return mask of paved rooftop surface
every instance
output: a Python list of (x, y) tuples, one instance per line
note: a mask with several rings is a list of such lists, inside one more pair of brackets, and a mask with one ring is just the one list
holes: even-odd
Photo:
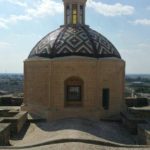
[[(119, 123), (112, 122), (96, 121), (90, 121), (86, 119), (73, 119), (69, 118), (71, 119), (65, 119), (48, 123), (47, 122), (37, 123), (38, 124), (31, 123), (30, 125), (26, 125), (24, 129), (21, 134), (11, 140), (10, 143), (13, 147), (0, 147), (0, 149), (10, 150), (14, 149), (25, 150), (59, 150), (129, 150), (127, 149), (136, 150), (150, 150), (150, 147), (146, 148), (130, 148), (116, 147), (108, 146), (106, 143), (108, 142), (116, 144), (116, 143), (120, 144), (124, 144), (131, 145), (131, 147), (136, 144), (136, 138), (129, 134), (129, 132)], [(92, 141), (98, 141), (98, 143), (88, 142), (84, 142), (89, 140)], [(55, 143), (54, 141), (60, 141)], [(67, 141), (64, 142), (65, 138)], [(68, 143), (68, 138), (70, 140)], [(105, 144), (101, 144), (101, 143), (105, 143)], [(107, 146), (103, 146), (106, 144)]]
[(134, 139), (129, 133), (120, 123), (99, 121), (91, 121), (84, 119), (63, 119), (65, 120), (61, 120), (49, 123), (44, 123), (30, 124), (28, 128), (26, 125), (25, 131), (17, 137), (14, 137), (12, 141), (11, 139), (11, 144), (14, 146), (22, 146), (33, 145), (49, 141), (57, 140), (62, 139), (78, 139), (104, 141), (109, 141), (122, 144), (135, 144), (135, 140)]
[[(70, 143), (67, 143), (57, 144), (42, 146), (32, 148), (22, 149), (18, 149), (21, 150), (150, 150), (150, 148), (124, 148), (112, 147), (102, 146), (90, 144), (79, 143), (75, 143), (74, 142)], [(12, 150), (10, 149), (4, 149), (7, 150)]]

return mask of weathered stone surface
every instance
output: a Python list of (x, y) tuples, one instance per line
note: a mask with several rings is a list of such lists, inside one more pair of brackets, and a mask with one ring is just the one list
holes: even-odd
[(0, 118), (0, 123), (5, 119), (1, 118)]
[(13, 135), (19, 133), (23, 126), (27, 120), (27, 112), (22, 111), (17, 113), (15, 112), (10, 112), (9, 115), (9, 117), (6, 113), (7, 116), (3, 116), (3, 118), (2, 122), (5, 123), (10, 123), (11, 125), (11, 135)]
[(37, 123), (35, 124), (31, 123), (26, 133), (26, 136), (21, 140), (11, 140), (11, 144), (16, 146), (18, 145), (23, 146), (32, 145), (42, 143), (46, 141), (51, 141), (63, 139), (72, 139), (95, 140), (107, 142), (107, 141), (122, 144), (127, 144), (131, 145), (135, 143), (134, 139), (120, 123), (111, 122), (95, 121), (88, 120), (86, 119), (72, 118), (68, 119), (69, 118), (50, 122), (45, 122)]
[[(123, 92), (124, 88), (124, 73), (125, 61), (115, 58), (109, 58), (97, 59), (85, 57), (66, 57), (68, 58), (48, 59), (30, 59), (25, 61), (25, 72), (24, 96), (25, 96), (24, 100), (25, 106), (21, 108), (30, 112), (37, 114), (46, 119), (52, 120), (70, 117), (82, 117), (92, 119), (98, 119), (107, 117), (118, 114), (122, 111), (125, 105)], [(65, 87), (64, 82), (71, 77), (77, 77), (83, 80), (84, 84), (83, 91), (83, 106), (75, 108), (69, 107), (65, 107)], [(105, 110), (102, 105), (102, 92), (103, 88), (110, 88), (110, 97), (109, 110)]]
[(138, 140), (140, 144), (150, 145), (150, 124), (139, 124), (138, 127)]
[(145, 123), (147, 122), (143, 119), (135, 116), (127, 112), (123, 112), (125, 113), (121, 113), (122, 118), (122, 122), (125, 127), (131, 132), (129, 133), (136, 134), (137, 132), (137, 128), (139, 123)]
[(0, 123), (0, 146), (5, 146), (9, 144), (10, 134), (10, 124), (8, 123)]
[(126, 103), (128, 107), (141, 107), (149, 105), (148, 104), (148, 99), (146, 98), (135, 98), (130, 97), (126, 98)]
[(129, 112), (133, 114), (134, 116), (144, 119), (150, 119), (150, 106), (146, 106), (144, 107), (134, 107), (128, 108)]
[[(135, 148), (129, 147), (125, 148), (121, 147), (112, 147), (99, 145), (91, 144), (76, 142), (70, 142), (68, 143), (54, 144), (46, 145), (35, 147), (28, 148), (18, 149), (21, 150), (149, 150), (150, 148), (148, 147), (142, 148), (144, 147), (140, 148)], [(9, 149), (4, 149), (7, 150), (13, 150), (10, 148), (11, 149), (7, 148)]]
[(7, 95), (3, 96), (0, 96), (0, 105), (3, 106), (20, 106), (21, 105), (23, 101), (23, 97), (15, 97), (12, 95)]
[(0, 117), (2, 117), (6, 115), (7, 113), (8, 115), (9, 110), (7, 109), (0, 109)]

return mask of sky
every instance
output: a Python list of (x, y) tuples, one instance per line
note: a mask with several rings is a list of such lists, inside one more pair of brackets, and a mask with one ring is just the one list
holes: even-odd
[[(102, 34), (106, 37), (113, 43), (120, 53), (122, 57), (122, 59), (126, 61), (126, 74), (150, 74), (150, 0), (87, 0), (86, 11), (86, 24), (90, 26), (91, 28), (96, 30)], [(23, 62), (27, 58), (29, 54), (32, 49), (40, 39), (48, 33), (60, 27), (59, 26), (64, 24), (63, 13), (63, 5), (62, 0), (0, 0), (0, 73), (23, 73)]]

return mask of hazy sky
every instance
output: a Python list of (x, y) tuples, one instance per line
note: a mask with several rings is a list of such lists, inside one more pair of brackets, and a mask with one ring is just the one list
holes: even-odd
[[(120, 53), (122, 57), (126, 62), (126, 73), (150, 73), (150, 0), (88, 0), (87, 4), (86, 13), (86, 24), (90, 25), (90, 27), (96, 30), (101, 33), (109, 39), (116, 47)], [(28, 56), (31, 50), (36, 43), (44, 36), (48, 33), (57, 28), (63, 24), (63, 5), (61, 0), (0, 0), (0, 73), (23, 73), (23, 62)]]

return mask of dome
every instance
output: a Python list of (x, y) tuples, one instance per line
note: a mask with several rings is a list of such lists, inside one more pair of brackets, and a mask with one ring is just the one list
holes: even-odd
[(119, 53), (112, 43), (106, 38), (102, 35), (89, 27), (90, 26), (84, 25), (80, 25), (72, 26), (74, 25), (70, 26), (61, 26), (61, 27), (45, 36), (42, 40), (40, 40), (32, 50), (28, 58), (37, 57), (54, 58), (58, 57), (73, 56), (81, 56), (99, 58), (110, 57), (114, 57), (121, 58), (120, 54)]

